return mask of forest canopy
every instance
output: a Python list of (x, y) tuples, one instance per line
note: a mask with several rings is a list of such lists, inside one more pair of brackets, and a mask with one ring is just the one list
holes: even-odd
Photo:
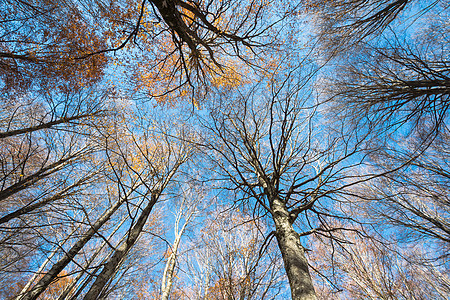
[(450, 98), (450, 1), (386, 0), (305, 1), (239, 0), (4, 0), (0, 6), (0, 298), (20, 300), (174, 299), (295, 299), (448, 299), (450, 295), (450, 139), (449, 120)]

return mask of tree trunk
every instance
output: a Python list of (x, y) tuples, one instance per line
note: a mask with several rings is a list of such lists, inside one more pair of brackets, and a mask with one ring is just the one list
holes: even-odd
[(153, 194), (151, 200), (148, 204), (144, 209), (138, 219), (136, 223), (129, 232), (128, 238), (118, 247), (109, 261), (105, 265), (103, 269), (93, 284), (90, 289), (84, 297), (84, 300), (92, 300), (97, 299), (107, 283), (113, 276), (116, 272), (118, 267), (120, 266), (129, 250), (133, 247), (142, 231), (144, 226), (153, 207), (157, 200), (159, 195)]
[[(70, 117), (63, 117), (56, 120), (50, 121), (45, 123), (41, 123), (30, 127), (13, 130), (4, 132), (0, 132), (0, 139), (26, 133), (29, 133), (43, 129), (51, 128), (52, 127), (60, 124), (69, 123), (80, 119), (89, 117), (94, 115), (94, 113), (89, 113), (85, 114), (77, 115)], [(1, 58), (1, 53), (0, 56)]]
[(83, 236), (82, 238), (78, 240), (64, 256), (56, 263), (52, 267), (31, 290), (24, 295), (20, 300), (33, 300), (37, 299), (40, 294), (52, 283), (57, 276), (72, 260), (84, 246), (94, 235), (110, 218), (113, 214), (125, 201), (126, 197), (118, 201), (103, 214), (92, 226)]
[(45, 269), (47, 265), (51, 260), (55, 254), (57, 254), (59, 249), (76, 233), (79, 228), (80, 228), (81, 224), (76, 227), (76, 228), (72, 230), (70, 234), (65, 237), (59, 244), (51, 253), (43, 263), (40, 267), (28, 281), (26, 285), (24, 286), (19, 294), (15, 299), (16, 300), (21, 300), (23, 296), (24, 294), (25, 296), (28, 290), (36, 279)]
[(188, 221), (186, 221), (182, 228), (180, 232), (175, 232), (175, 240), (173, 244), (171, 249), (171, 253), (166, 264), (163, 275), (161, 287), (161, 300), (169, 300), (170, 293), (173, 283), (173, 278), (174, 276), (178, 249), (180, 242)]
[[(161, 288), (161, 300), (168, 300), (169, 298), (173, 282), (173, 278), (176, 262), (176, 253), (172, 252), (168, 259), (167, 263), (166, 264), (163, 276)], [(173, 248), (179, 246), (175, 243), (172, 249), (174, 249), (171, 251), (177, 251)]]
[(15, 194), (19, 192), (28, 188), (37, 182), (50, 175), (59, 171), (63, 168), (79, 155), (81, 154), (77, 153), (61, 159), (48, 165), (43, 167), (39, 170), (32, 174), (23, 178), (18, 182), (10, 186), (5, 189), (0, 191), (0, 202)]
[(16, 298), (16, 300), (21, 300), (22, 296), (26, 294), (27, 291), (31, 286), (36, 279), (44, 270), (47, 265), (51, 260), (56, 253), (59, 248), (60, 247), (56, 247), (43, 263), (40, 267), (28, 281), (19, 294)]
[(300, 239), (298, 234), (294, 229), (289, 218), (289, 212), (286, 206), (279, 198), (275, 198), (272, 203), (273, 218), (276, 228), (276, 236), (283, 259), (291, 290), (292, 300), (317, 300), (316, 296), (308, 268), (308, 264), (303, 247), (300, 243)]
[(117, 232), (127, 219), (127, 218), (124, 217), (121, 222), (117, 225), (115, 229), (97, 249), (90, 257), (85, 266), (79, 273), (70, 283), (69, 285), (65, 286), (63, 293), (60, 294), (57, 300), (63, 300), (68, 299), (71, 294), (77, 289), (74, 289), (77, 284), (81, 278), (89, 268), (96, 258), (107, 244), (107, 241), (110, 241), (114, 234)]
[(68, 195), (71, 190), (76, 188), (82, 185), (86, 181), (94, 175), (90, 175), (79, 180), (73, 184), (65, 188), (61, 191), (50, 197), (45, 199), (38, 202), (28, 204), (0, 218), (0, 224), (6, 223), (13, 219), (17, 218), (21, 216), (29, 213), (46, 205), (50, 203), (64, 198)]

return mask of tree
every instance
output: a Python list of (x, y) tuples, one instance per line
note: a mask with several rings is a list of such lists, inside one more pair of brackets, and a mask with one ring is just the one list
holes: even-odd
[(220, 95), (227, 102), (217, 102), (218, 107), (211, 112), (210, 120), (204, 120), (203, 124), (210, 133), (204, 141), (205, 145), (210, 151), (214, 167), (219, 172), (219, 178), (228, 180), (230, 186), (223, 187), (235, 193), (238, 201), (252, 210), (255, 217), (269, 217), (274, 224), (274, 233), (284, 261), (293, 299), (316, 299), (304, 247), (300, 241), (301, 236), (321, 235), (333, 238), (333, 231), (346, 229), (330, 227), (329, 220), (333, 218), (347, 218), (336, 208), (334, 196), (345, 186), (356, 182), (344, 184), (344, 178), (350, 175), (351, 169), (361, 163), (356, 160), (352, 162), (346, 160), (358, 153), (361, 140), (352, 143), (338, 134), (325, 136), (314, 135), (314, 122), (318, 107), (307, 104), (311, 94), (307, 91), (308, 82), (311, 78), (311, 73), (303, 74), (292, 71), (286, 75), (280, 69), (279, 73), (284, 79), (274, 76), (252, 88), (248, 94), (234, 95), (224, 94)]
[(417, 264), (417, 261), (426, 256), (424, 247), (418, 246), (399, 247), (399, 245), (385, 240), (380, 240), (381, 237), (374, 233), (374, 235), (364, 237), (353, 234), (347, 234), (341, 237), (350, 243), (330, 245), (325, 241), (321, 241), (315, 245), (316, 251), (312, 254), (315, 267), (328, 276), (327, 278), (316, 279), (317, 287), (321, 286), (319, 282), (334, 278), (332, 288), (326, 283), (318, 291), (322, 299), (445, 299), (449, 291), (449, 283), (445, 268), (437, 267), (430, 264)]
[(122, 60), (117, 63), (127, 68), (125, 81), (131, 81), (133, 93), (137, 93), (142, 97), (152, 97), (161, 103), (173, 105), (181, 101), (188, 101), (197, 106), (206, 99), (209, 91), (215, 86), (236, 86), (253, 69), (259, 69), (264, 63), (262, 57), (268, 57), (273, 49), (280, 46), (281, 42), (277, 44), (279, 25), (288, 16), (279, 5), (279, 1), (242, 1), (228, 0), (217, 3), (210, 1), (169, 1), (167, 7), (163, 9), (161, 1), (150, 1), (144, 8), (142, 18), (135, 32), (130, 35), (134, 40), (137, 47), (146, 51), (131, 52), (126, 61)]
[[(395, 229), (397, 233), (393, 237), (397, 244), (427, 240), (431, 249), (429, 259), (437, 260), (446, 259), (450, 244), (450, 228), (448, 220), (450, 210), (448, 205), (449, 201), (448, 184), (449, 184), (448, 163), (449, 148), (448, 143), (448, 134), (441, 133), (434, 139), (432, 144), (424, 151), (421, 156), (410, 162), (411, 153), (403, 149), (407, 149), (407, 145), (402, 149), (391, 149), (387, 148), (373, 155), (373, 167), (383, 171), (391, 168), (395, 165), (409, 162), (407, 166), (363, 185), (353, 192), (359, 198), (354, 200), (354, 207), (360, 209), (362, 214), (375, 226), (383, 230)], [(407, 141), (414, 145), (416, 141)]]
[(75, 90), (99, 81), (102, 77), (105, 66), (108, 61), (105, 55), (101, 54), (81, 60), (76, 58), (90, 52), (97, 51), (105, 42), (106, 36), (99, 35), (97, 30), (92, 30), (91, 19), (84, 13), (82, 7), (72, 2), (60, 3), (56, 1), (12, 1), (3, 2), (0, 11), (2, 34), (0, 42), (0, 74), (3, 92), (26, 91), (36, 89), (50, 90), (56, 88), (63, 90)]
[[(416, 297), (410, 290), (421, 288), (420, 297), (437, 298), (446, 293), (448, 285), (437, 274), (445, 273), (449, 237), (448, 210), (448, 100), (449, 82), (448, 49), (448, 1), (376, 0), (300, 1), (78, 0), (61, 3), (50, 0), (8, 0), (0, 5), (0, 116), (0, 281), (8, 284), (16, 276), (18, 284), (5, 296), (18, 299), (55, 298), (62, 299), (90, 299), (146, 297), (178, 298), (251, 299), (274, 298), (284, 293), (277, 263), (282, 257), (293, 299), (317, 299), (314, 286), (318, 276), (346, 289), (345, 297)], [(156, 214), (162, 205), (176, 206), (184, 183), (214, 187), (175, 218), (175, 234), (164, 241), (171, 251), (156, 251), (155, 238), (165, 239), (155, 224), (169, 224), (173, 218)], [(198, 213), (211, 199), (222, 197), (229, 211), (226, 219), (220, 214)], [(298, 32), (299, 28), (319, 29), (312, 46)], [(176, 103), (193, 103), (192, 112)], [(425, 240), (429, 243), (428, 253), (418, 245)], [(165, 265), (161, 278), (154, 270)], [(320, 291), (332, 298), (334, 289)], [(428, 290), (420, 281), (435, 283)], [(153, 250), (145, 256), (145, 246)], [(194, 283), (194, 289), (181, 286)]]
[[(390, 242), (412, 247), (417, 242), (428, 241), (430, 249), (426, 261), (415, 261), (419, 267), (438, 272), (439, 268), (436, 261), (443, 258), (448, 247), (448, 207), (447, 203), (448, 118), (449, 78), (447, 29), (443, 25), (448, 17), (448, 2), (382, 1), (347, 1), (338, 3), (327, 3), (325, 8), (317, 7), (313, 9), (323, 16), (326, 23), (321, 23), (324, 39), (319, 42), (325, 45), (337, 41), (332, 51), (335, 74), (323, 80), (326, 100), (330, 105), (330, 113), (347, 120), (349, 131), (371, 135), (371, 143), (378, 146), (376, 152), (368, 153), (370, 164), (368, 170), (360, 170), (359, 174), (368, 171), (381, 174), (372, 180), (350, 190), (349, 200), (360, 213), (357, 217), (374, 226), (386, 236), (390, 234)], [(332, 21), (330, 12), (334, 6), (341, 13)], [(396, 235), (387, 233), (395, 227)], [(417, 18), (410, 18), (412, 12), (417, 13)]]
[[(390, 134), (400, 127), (411, 132), (428, 129), (431, 134), (441, 130), (447, 119), (449, 70), (447, 61), (448, 41), (444, 34), (449, 30), (443, 27), (448, 11), (448, 3), (431, 1), (420, 3), (416, 1), (352, 1), (327, 2), (322, 5), (314, 1), (310, 8), (319, 15), (318, 26), (322, 32), (317, 41), (326, 48), (324, 55), (330, 54), (335, 57), (331, 69), (336, 76), (326, 76), (324, 87), (326, 94), (333, 103), (333, 110), (343, 110), (339, 117), (346, 116), (361, 132), (361, 127), (368, 126), (371, 130), (388, 128)], [(417, 12), (418, 18), (409, 18), (408, 12)], [(335, 47), (328, 45), (336, 43)], [(417, 26), (420, 22), (424, 26)]]
[[(428, 1), (422, 2), (410, 0), (349, 0), (337, 2), (333, 1), (326, 1), (312, 0), (305, 3), (305, 8), (310, 17), (315, 17), (316, 21), (314, 25), (319, 28), (319, 37), (324, 46), (325, 51), (333, 55), (339, 55), (341, 51), (350, 51), (355, 48), (361, 43), (374, 38), (385, 31), (389, 30), (392, 24), (399, 25), (395, 22), (402, 18), (402, 13), (411, 12), (415, 10), (420, 14), (426, 13), (437, 6), (441, 5), (440, 3), (433, 1)], [(442, 2), (442, 7), (445, 8), (447, 4)]]
[(281, 262), (280, 257), (273, 245), (264, 245), (266, 235), (269, 228), (263, 223), (255, 220), (244, 212), (217, 205), (205, 220), (201, 232), (194, 237), (190, 244), (191, 249), (186, 250), (185, 263), (180, 266), (188, 271), (190, 281), (185, 281), (185, 285), (193, 287), (184, 292), (189, 298), (202, 299), (272, 299), (278, 295), (285, 283), (285, 279), (281, 271)]
[(429, 137), (418, 144), (429, 143), (437, 133), (442, 130), (446, 131), (445, 125), (448, 119), (449, 75), (449, 68), (445, 58), (445, 51), (437, 50), (428, 51), (427, 48), (431, 45), (401, 45), (399, 41), (391, 41), (389, 46), (366, 47), (360, 55), (356, 55), (339, 68), (341, 76), (326, 90), (335, 102), (334, 109), (343, 111), (343, 113), (353, 117), (353, 122), (358, 126), (367, 126), (374, 130), (388, 130), (392, 132), (400, 128), (413, 134), (419, 134), (423, 137)]
[[(87, 226), (83, 226), (84, 232), (80, 230), (79, 238), (72, 242), (70, 247), (61, 254), (59, 260), (46, 270), (44, 276), (28, 291), (20, 299), (36, 299), (58, 275), (61, 271), (68, 267), (84, 247), (93, 241), (96, 235), (103, 237), (104, 232), (112, 222), (111, 218), (118, 211), (125, 212), (135, 206), (139, 208), (135, 215), (130, 215), (126, 225), (130, 226), (126, 231), (125, 238), (121, 240), (103, 269), (98, 268), (99, 273), (86, 297), (97, 297), (124, 261), (125, 256), (135, 244), (141, 233), (151, 211), (162, 193), (176, 173), (179, 166), (185, 162), (190, 153), (189, 146), (173, 142), (168, 138), (164, 141), (160, 140), (161, 136), (150, 132), (142, 131), (142, 135), (127, 134), (126, 128), (122, 128), (117, 131), (113, 131), (104, 139), (105, 155), (110, 169), (106, 176), (111, 183), (115, 181), (118, 189), (112, 189), (112, 185), (106, 186), (107, 191), (112, 190), (110, 195), (114, 200), (106, 205), (106, 210), (89, 216), (94, 221)], [(143, 205), (143, 212), (138, 212)]]
[[(334, 53), (337, 57), (335, 69), (340, 78), (329, 78), (324, 80), (328, 86), (325, 92), (331, 103), (332, 113), (347, 119), (351, 129), (361, 133), (371, 132), (371, 143), (380, 146), (376, 152), (370, 153), (370, 170), (383, 175), (352, 190), (352, 202), (364, 212), (360, 215), (382, 231), (394, 227), (398, 233), (393, 240), (397, 243), (408, 243), (414, 240), (428, 240), (433, 246), (432, 256), (443, 255), (448, 247), (448, 223), (444, 220), (448, 219), (447, 193), (448, 127), (449, 93), (448, 38), (443, 36), (449, 30), (441, 26), (448, 15), (448, 2), (425, 2), (420, 4), (414, 1), (348, 1), (337, 3), (328, 3), (325, 8), (315, 8), (319, 14), (329, 19), (329, 32), (322, 32), (326, 36), (324, 44), (342, 34), (349, 36), (350, 41), (341, 38), (344, 52)], [(336, 7), (340, 13), (334, 21), (330, 19), (331, 7)], [(408, 19), (407, 9), (419, 12), (420, 17)], [(355, 51), (350, 57), (345, 49)], [(381, 38), (374, 38), (375, 33), (381, 34)], [(419, 23), (424, 25), (420, 28), (416, 27)]]
[[(93, 124), (112, 112), (100, 103), (107, 97), (103, 95), (96, 95), (90, 90), (83, 90), (76, 93), (48, 93), (44, 96), (40, 95), (21, 94), (10, 98), (5, 97), (0, 99), (4, 118), (0, 124), (1, 132), (0, 138), (1, 152), (0, 198), (1, 203), (0, 218), (2, 237), (0, 245), (0, 251), (10, 263), (2, 264), (2, 271), (5, 275), (11, 272), (17, 276), (17, 271), (23, 274), (27, 268), (15, 269), (14, 264), (20, 266), (27, 261), (38, 261), (31, 258), (41, 252), (53, 252), (55, 239), (65, 242), (65, 238), (58, 235), (66, 230), (70, 231), (72, 225), (76, 227), (77, 221), (83, 222), (83, 218), (77, 219), (80, 215), (80, 211), (75, 212), (71, 209), (77, 205), (78, 197), (101, 176), (102, 165), (92, 160), (99, 149), (94, 141)], [(103, 124), (98, 122), (97, 129)]]
[(178, 259), (181, 240), (187, 229), (195, 219), (201, 210), (201, 204), (203, 196), (201, 190), (191, 185), (187, 190), (182, 191), (181, 199), (177, 205), (177, 210), (175, 216), (174, 233), (175, 237), (173, 243), (167, 251), (167, 259), (161, 281), (161, 300), (168, 300), (170, 295), (171, 295), (174, 277), (176, 277), (176, 267)]
[[(130, 0), (108, 1), (88, 1), (80, 0), (59, 5), (55, 2), (41, 1), (34, 3), (19, 1), (9, 1), (1, 8), (2, 26), (5, 33), (0, 41), (0, 58), (3, 65), (1, 74), (8, 90), (37, 88), (46, 90), (54, 88), (75, 90), (101, 81), (113, 64), (132, 70), (132, 82), (140, 88), (146, 87), (153, 96), (164, 96), (186, 85), (199, 89), (206, 88), (202, 83), (207, 83), (214, 78), (231, 72), (233, 63), (245, 62), (247, 66), (256, 66), (256, 57), (261, 57), (264, 49), (274, 42), (275, 24), (287, 16), (282, 12), (274, 14), (278, 5), (276, 1), (241, 1), (229, 0), (218, 3), (207, 1), (140, 1)], [(116, 73), (107, 75), (130, 82), (130, 78), (119, 78)], [(118, 58), (113, 56), (120, 53)]]
[[(271, 3), (228, 1), (220, 4), (205, 2), (170, 2), (167, 7), (156, 1), (121, 1), (105, 2), (78, 1), (61, 4), (51, 1), (9, 1), (0, 8), (3, 32), (0, 44), (0, 73), (2, 80), (2, 113), (6, 115), (1, 124), (2, 161), (1, 196), (4, 204), (1, 217), (4, 254), (16, 253), (4, 270), (32, 257), (37, 266), (28, 267), (44, 273), (42, 277), (31, 276), (32, 287), (19, 295), (20, 298), (36, 298), (64, 271), (73, 272), (78, 293), (84, 284), (78, 285), (93, 268), (100, 272), (94, 285), (103, 293), (108, 284), (101, 280), (108, 270), (91, 267), (103, 259), (106, 251), (96, 254), (91, 247), (97, 239), (105, 239), (110, 248), (112, 243), (106, 238), (114, 230), (111, 224), (117, 214), (130, 206), (140, 205), (137, 198), (149, 196), (151, 205), (147, 206), (139, 227), (128, 227), (134, 238), (124, 242), (124, 249), (110, 260), (110, 272), (114, 273), (138, 238), (153, 205), (151, 194), (163, 192), (155, 181), (164, 182), (160, 176), (161, 165), (155, 166), (151, 159), (162, 153), (156, 148), (141, 148), (139, 140), (147, 137), (132, 133), (130, 139), (122, 142), (134, 144), (137, 159), (123, 156), (123, 146), (117, 136), (125, 119), (117, 107), (121, 100), (103, 79), (111, 69), (111, 57), (118, 50), (128, 50), (121, 58), (141, 52), (161, 71), (168, 72), (163, 93), (171, 93), (170, 83), (180, 77), (182, 84), (193, 84), (191, 77), (208, 78), (207, 74), (223, 73), (226, 59), (230, 53), (249, 64), (257, 53), (256, 48), (268, 44), (272, 22), (266, 22)], [(155, 172), (153, 191), (148, 194), (144, 192), (150, 172)], [(163, 148), (171, 154), (163, 163), (169, 168), (175, 152), (171, 145)], [(82, 255), (92, 255), (94, 259), (77, 265)], [(65, 228), (77, 228), (76, 234), (64, 236)], [(147, 165), (147, 171), (137, 168), (129, 162)], [(244, 15), (233, 14), (236, 9), (246, 10)], [(53, 253), (47, 265), (43, 263), (48, 257), (46, 252)], [(58, 243), (59, 231), (65, 243)], [(136, 178), (128, 178), (127, 172), (134, 174)], [(116, 241), (120, 231), (110, 238)]]
[[(41, 186), (43, 180), (57, 177), (61, 173), (86, 159), (96, 151), (96, 147), (89, 139), (88, 133), (92, 131), (93, 122), (97, 122), (96, 127), (102, 126), (100, 119), (113, 112), (101, 103), (108, 95), (98, 95), (92, 94), (92, 89), (75, 94), (69, 93), (53, 95), (49, 93), (43, 97), (31, 98), (27, 97), (19, 101), (3, 102), (4, 108), (3, 113), (5, 117), (1, 123), (0, 142), (2, 146), (2, 169), (0, 197), (0, 201), (10, 203), (10, 209), (16, 209), (1, 217), (0, 223), (7, 222), (22, 215), (29, 213), (61, 198), (91, 179), (93, 175), (86, 174), (83, 179), (71, 181), (57, 186), (48, 187), (45, 194), (30, 195), (32, 191)], [(30, 198), (26, 200), (23, 195), (26, 190)], [(19, 202), (18, 198), (27, 205), (17, 206)], [(52, 196), (51, 190), (55, 190)]]

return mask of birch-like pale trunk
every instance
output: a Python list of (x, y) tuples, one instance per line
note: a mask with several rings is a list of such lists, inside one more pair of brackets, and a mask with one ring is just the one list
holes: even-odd
[(177, 217), (176, 224), (175, 240), (171, 248), (171, 253), (166, 264), (163, 275), (161, 287), (161, 300), (168, 300), (169, 298), (171, 289), (173, 284), (173, 280), (176, 263), (177, 253), (181, 240), (181, 238), (190, 220), (194, 213), (191, 213), (188, 217), (180, 230), (178, 231), (178, 227), (181, 215)]
[(175, 238), (175, 240), (171, 248), (171, 253), (165, 266), (165, 267), (162, 280), (161, 289), (161, 300), (168, 300), (173, 283), (173, 278), (175, 269), (177, 254), (178, 247), (181, 240), (181, 234), (177, 234)]
[[(174, 232), (175, 238), (170, 250), (172, 251), (169, 256), (164, 269), (163, 276), (161, 282), (161, 300), (169, 300), (170, 294), (173, 284), (173, 279), (175, 275), (175, 270), (177, 259), (179, 246), (180, 246), (181, 239), (189, 223), (194, 219), (198, 211), (198, 207), (197, 206), (201, 198), (198, 192), (195, 192), (196, 198), (191, 194), (187, 195), (183, 195), (183, 197), (176, 214), (174, 226)], [(186, 217), (180, 229), (180, 223), (184, 215)]]
[(292, 298), (294, 300), (315, 300), (317, 299), (308, 267), (308, 264), (304, 249), (300, 242), (299, 234), (295, 231), (290, 221), (289, 212), (285, 204), (279, 198), (275, 198), (272, 202), (272, 216), (275, 223), (276, 231), (276, 236), (282, 256), (284, 262), (285, 268), (290, 285)]

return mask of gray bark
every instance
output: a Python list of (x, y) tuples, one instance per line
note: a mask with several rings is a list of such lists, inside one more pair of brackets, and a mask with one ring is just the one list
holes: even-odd
[(104, 288), (108, 282), (114, 275), (126, 256), (129, 250), (133, 247), (141, 233), (150, 213), (156, 202), (158, 198), (159, 194), (152, 194), (152, 198), (142, 212), (138, 219), (136, 223), (129, 232), (128, 238), (118, 247), (109, 261), (105, 265), (103, 269), (85, 296), (83, 300), (92, 300), (97, 299)]
[(65, 287), (63, 293), (61, 293), (57, 300), (60, 300), (69, 299), (69, 298), (75, 289), (74, 289), (77, 284), (86, 271), (89, 267), (94, 261), (96, 257), (100, 254), (103, 249), (107, 244), (107, 241), (110, 241), (113, 236), (120, 228), (127, 219), (125, 216), (119, 224), (118, 224), (116, 228), (98, 248), (89, 259), (87, 263), (85, 264), (85, 268), (81, 270), (75, 279), (70, 282), (70, 284)]
[(308, 264), (304, 249), (300, 242), (299, 234), (295, 231), (290, 221), (289, 212), (286, 206), (279, 198), (275, 198), (272, 202), (272, 214), (276, 229), (276, 236), (283, 259), (291, 290), (292, 300), (315, 300), (317, 299), (308, 268)]
[(92, 226), (71, 248), (58, 262), (54, 264), (50, 270), (42, 277), (37, 284), (20, 299), (23, 300), (33, 300), (37, 299), (40, 294), (50, 285), (61, 271), (68, 265), (84, 246), (94, 235), (110, 218), (113, 214), (125, 201), (126, 197), (118, 201), (103, 214)]

